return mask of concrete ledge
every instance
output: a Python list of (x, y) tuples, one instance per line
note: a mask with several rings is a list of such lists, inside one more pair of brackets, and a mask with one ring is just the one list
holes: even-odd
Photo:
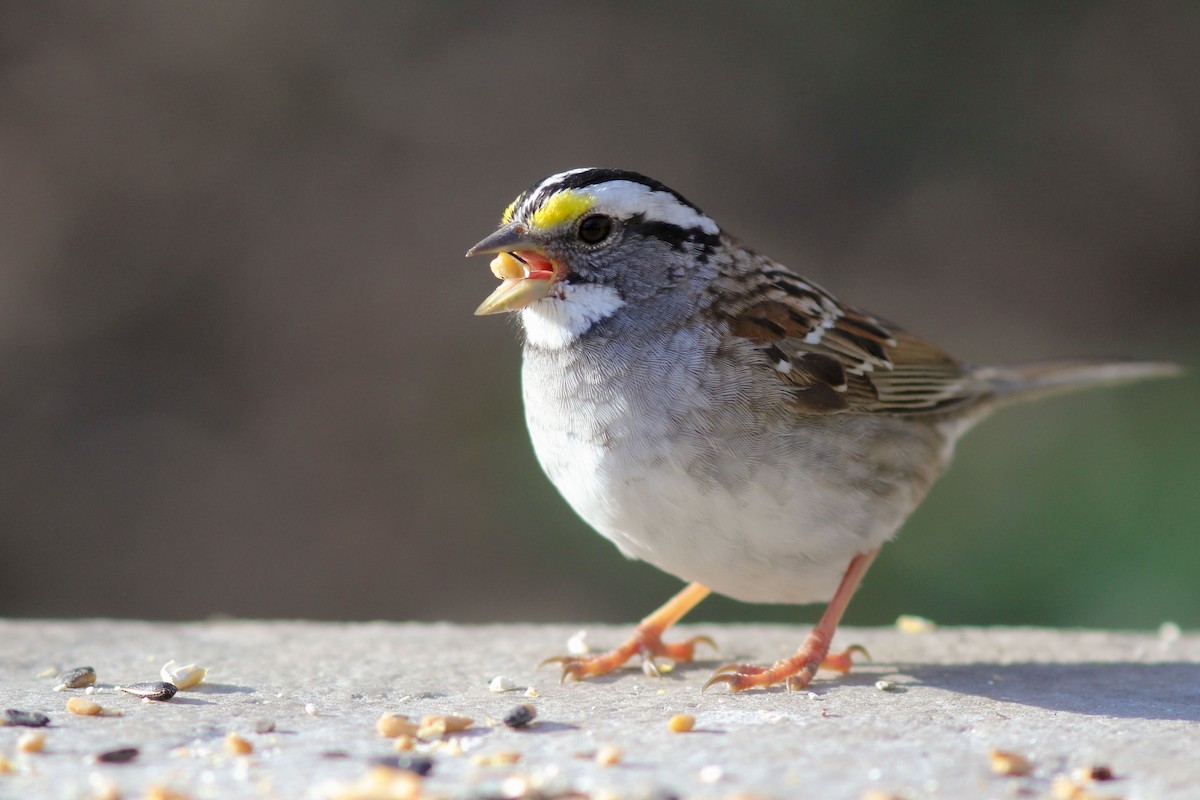
[[(1, 798), (95, 797), (98, 789), (114, 785), (122, 798), (141, 798), (152, 784), (167, 786), (194, 798), (327, 798), (364, 773), (372, 759), (394, 756), (393, 743), (375, 733), (375, 721), (385, 710), (409, 715), (464, 714), (477, 725), (446, 743), (419, 746), (434, 762), (423, 791), (437, 797), (563, 796), (571, 790), (588, 797), (820, 797), (826, 800), (870, 796), (970, 798), (1049, 797), (1055, 777), (1090, 764), (1109, 766), (1118, 778), (1089, 786), (1095, 797), (1182, 798), (1200, 795), (1200, 635), (957, 628), (913, 635), (890, 629), (842, 629), (837, 643), (865, 645), (877, 659), (842, 678), (821, 676), (808, 693), (699, 691), (712, 668), (728, 660), (770, 661), (797, 646), (807, 629), (764, 625), (686, 625), (677, 633), (713, 635), (723, 654), (656, 679), (633, 669), (602, 679), (559, 687), (555, 670), (533, 668), (542, 657), (563, 653), (566, 639), (580, 626), (407, 624), (229, 621), (189, 623), (0, 620), (0, 707), (42, 711), (51, 717), (42, 753), (17, 754), (17, 739), (30, 728), (0, 727), (0, 754), (12, 763), (0, 780)], [(154, 679), (169, 658), (209, 667), (208, 682), (165, 703), (146, 703), (112, 689), (113, 685)], [(55, 693), (44, 669), (94, 665), (101, 690), (90, 698), (121, 716), (77, 717), (64, 708), (80, 690)], [(1012, 750), (1033, 762), (1031, 775), (1005, 778), (990, 771), (990, 749)], [(526, 731), (485, 724), (527, 701), (539, 715)], [(616, 644), (629, 629), (589, 625), (589, 641), (595, 648)], [(89, 757), (119, 747), (137, 747), (140, 752), (129, 764), (96, 764)], [(620, 747), (624, 756), (616, 766), (600, 766), (588, 757), (606, 743)], [(228, 755), (222, 741), (235, 730), (255, 746), (250, 756)], [(666, 720), (676, 713), (694, 714), (698, 724), (691, 734), (670, 733)], [(486, 767), (471, 757), (504, 751), (521, 754), (516, 764)], [(497, 695), (487, 688), (497, 674), (510, 678), (521, 689)], [(261, 720), (274, 723), (274, 733), (254, 733)], [(896, 684), (891, 692), (875, 687), (881, 679)]]

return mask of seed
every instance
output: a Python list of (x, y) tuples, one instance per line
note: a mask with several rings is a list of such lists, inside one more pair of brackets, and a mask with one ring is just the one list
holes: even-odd
[(491, 270), (496, 277), (505, 280), (519, 279), (524, 277), (526, 273), (524, 265), (509, 253), (501, 253), (494, 259), (490, 263)]
[(178, 665), (174, 659), (163, 665), (160, 671), (160, 676), (164, 682), (170, 683), (176, 686), (178, 690), (190, 689), (203, 681), (207, 672), (206, 668), (191, 664), (183, 666)]
[(60, 687), (70, 689), (82, 688), (93, 685), (96, 681), (96, 674), (94, 668), (90, 666), (84, 666), (60, 672), (57, 677), (58, 685), (56, 689)]
[(84, 697), (73, 697), (68, 700), (66, 707), (67, 711), (73, 714), (84, 716), (93, 716), (101, 714), (103, 710), (101, 706)]
[(378, 719), (375, 726), (379, 735), (388, 738), (394, 738), (400, 736), (413, 736), (417, 734), (418, 726), (410, 720), (407, 716), (389, 713), (384, 713)]
[(224, 747), (227, 753), (234, 755), (247, 755), (253, 752), (254, 747), (249, 741), (234, 732), (230, 732), (224, 739)]
[(497, 676), (488, 684), (489, 691), (495, 693), (501, 693), (511, 691), (519, 688), (516, 683), (506, 676)]
[(503, 723), (510, 728), (518, 728), (525, 727), (536, 718), (536, 709), (527, 703), (517, 706), (507, 713), (503, 719)]
[(621, 748), (614, 745), (603, 745), (597, 749), (594, 758), (595, 762), (601, 766), (612, 766), (619, 763), (623, 754)]
[(415, 746), (415, 739), (411, 736), (405, 736), (403, 735), (395, 737), (393, 747), (394, 751), (399, 753), (413, 750)]
[(1099, 782), (1115, 780), (1116, 776), (1110, 767), (1102, 765), (1093, 765), (1074, 769), (1071, 776), (1076, 781), (1081, 782), (1094, 781)]
[(27, 732), (17, 739), (17, 748), (18, 752), (27, 753), (37, 753), (43, 751), (46, 738), (46, 733), (40, 732)]
[(173, 684), (165, 682), (140, 682), (116, 687), (127, 693), (147, 700), (162, 701), (170, 700), (177, 692), (177, 687)]
[(147, 788), (144, 796), (144, 800), (190, 800), (189, 796), (180, 792), (176, 792), (162, 785), (152, 785)]
[(1033, 769), (1031, 762), (1024, 757), (1014, 752), (992, 749), (989, 754), (992, 771), (998, 775), (1011, 776), (1021, 776), (1028, 775)]
[(895, 626), (901, 632), (907, 634), (922, 634), (934, 631), (937, 627), (936, 623), (926, 618), (914, 615), (901, 615), (896, 619)]
[(513, 764), (519, 762), (522, 756), (519, 752), (511, 751), (500, 751), (483, 755), (477, 755), (472, 757), (472, 763), (481, 766), (504, 766)]
[(13, 768), (10, 761), (4, 755), (0, 754), (0, 775), (8, 774), (12, 772)]
[(128, 747), (104, 752), (96, 755), (93, 759), (99, 763), (109, 763), (114, 764), (130, 762), (140, 754), (138, 748)]
[(371, 760), (371, 765), (375, 767), (406, 771), (423, 777), (429, 774), (433, 768), (433, 760), (427, 756), (411, 755), (397, 755), (377, 758)]
[(464, 716), (450, 715), (434, 715), (422, 718), (417, 734), (419, 738), (431, 738), (454, 732), (458, 732), (469, 728), (473, 723), (472, 719)]
[(34, 728), (43, 727), (49, 724), (50, 720), (48, 716), (43, 713), (34, 711), (26, 711), (15, 709), (5, 709), (3, 713), (3, 725), (12, 726), (21, 726)]
[(312, 716), (316, 716), (318, 712), (317, 706), (313, 703), (307, 703), (304, 707), (305, 714)]
[(255, 733), (260, 734), (267, 734), (275, 731), (276, 727), (276, 723), (272, 720), (264, 720), (266, 719), (255, 722), (254, 729)]
[(588, 631), (581, 629), (569, 638), (567, 642), (567, 650), (569, 655), (578, 656), (590, 654), (590, 647), (586, 640)]
[(876, 681), (875, 686), (878, 690), (886, 692), (895, 692), (900, 688), (895, 682), (888, 680), (881, 680)]
[(669, 719), (668, 723), (668, 727), (670, 731), (678, 733), (691, 731), (695, 727), (696, 720), (694, 716), (689, 714), (676, 714)]

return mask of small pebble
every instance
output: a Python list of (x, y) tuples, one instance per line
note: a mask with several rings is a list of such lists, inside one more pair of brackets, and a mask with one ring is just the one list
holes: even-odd
[(5, 709), (2, 717), (3, 725), (12, 726), (21, 726), (35, 728), (48, 726), (50, 719), (45, 713), (33, 711), (26, 711), (15, 709)]
[(678, 733), (689, 732), (694, 728), (696, 721), (695, 717), (689, 714), (677, 714), (668, 719), (668, 727), (670, 731)]
[(23, 753), (38, 753), (43, 751), (46, 738), (45, 732), (37, 732), (28, 732), (19, 737), (16, 744), (17, 751)]
[(128, 763), (134, 759), (139, 755), (139, 749), (132, 747), (126, 747), (112, 750), (100, 753), (94, 756), (93, 760), (98, 763), (119, 764)]
[(878, 690), (888, 692), (893, 692), (897, 691), (899, 687), (895, 682), (888, 680), (880, 680), (875, 683), (875, 686)]
[(263, 719), (256, 722), (254, 728), (255, 733), (260, 734), (267, 734), (275, 731), (276, 727), (276, 723), (272, 720)]
[(502, 720), (505, 725), (510, 728), (521, 728), (526, 726), (536, 718), (536, 709), (531, 705), (525, 703), (514, 708), (507, 713)]
[(129, 694), (151, 701), (166, 701), (174, 697), (178, 690), (174, 684), (163, 682), (139, 682), (116, 688)]
[(104, 711), (101, 706), (85, 697), (73, 697), (66, 703), (66, 710), (73, 714), (84, 716), (95, 716), (100, 714)]
[(603, 745), (596, 750), (594, 758), (595, 762), (601, 766), (613, 766), (619, 763), (623, 755), (621, 748), (614, 745)]
[(96, 681), (96, 673), (93, 667), (88, 665), (60, 672), (57, 677), (58, 685), (54, 687), (56, 691), (63, 689), (71, 689), (82, 688), (93, 685)]

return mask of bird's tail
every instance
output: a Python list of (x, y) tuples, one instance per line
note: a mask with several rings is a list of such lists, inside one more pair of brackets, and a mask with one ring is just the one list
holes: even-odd
[(994, 391), (997, 404), (1004, 405), (1092, 387), (1107, 386), (1150, 379), (1169, 377), (1181, 374), (1182, 370), (1178, 364), (1167, 362), (1108, 361), (1079, 359), (1047, 361), (1007, 366), (979, 368), (974, 374), (975, 378), (984, 382)]

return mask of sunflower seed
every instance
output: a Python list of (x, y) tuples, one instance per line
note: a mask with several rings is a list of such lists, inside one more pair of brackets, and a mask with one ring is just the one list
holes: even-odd
[(138, 756), (140, 751), (136, 748), (132, 747), (126, 747), (112, 750), (100, 753), (95, 756), (94, 760), (99, 763), (108, 763), (112, 764), (127, 763), (131, 761)]
[(148, 700), (163, 701), (169, 700), (177, 694), (178, 688), (173, 684), (159, 681), (141, 682), (118, 687), (122, 691)]
[(60, 687), (69, 689), (82, 688), (92, 685), (96, 682), (96, 673), (93, 667), (88, 665), (60, 672), (57, 677), (58, 686), (55, 687), (56, 691)]
[(510, 728), (518, 728), (525, 727), (536, 718), (536, 709), (532, 706), (528, 704), (522, 704), (509, 711), (502, 720), (505, 725)]
[(34, 728), (47, 726), (50, 721), (49, 717), (43, 713), (34, 711), (26, 711), (15, 709), (5, 709), (3, 713), (3, 724), (10, 726), (21, 726)]

